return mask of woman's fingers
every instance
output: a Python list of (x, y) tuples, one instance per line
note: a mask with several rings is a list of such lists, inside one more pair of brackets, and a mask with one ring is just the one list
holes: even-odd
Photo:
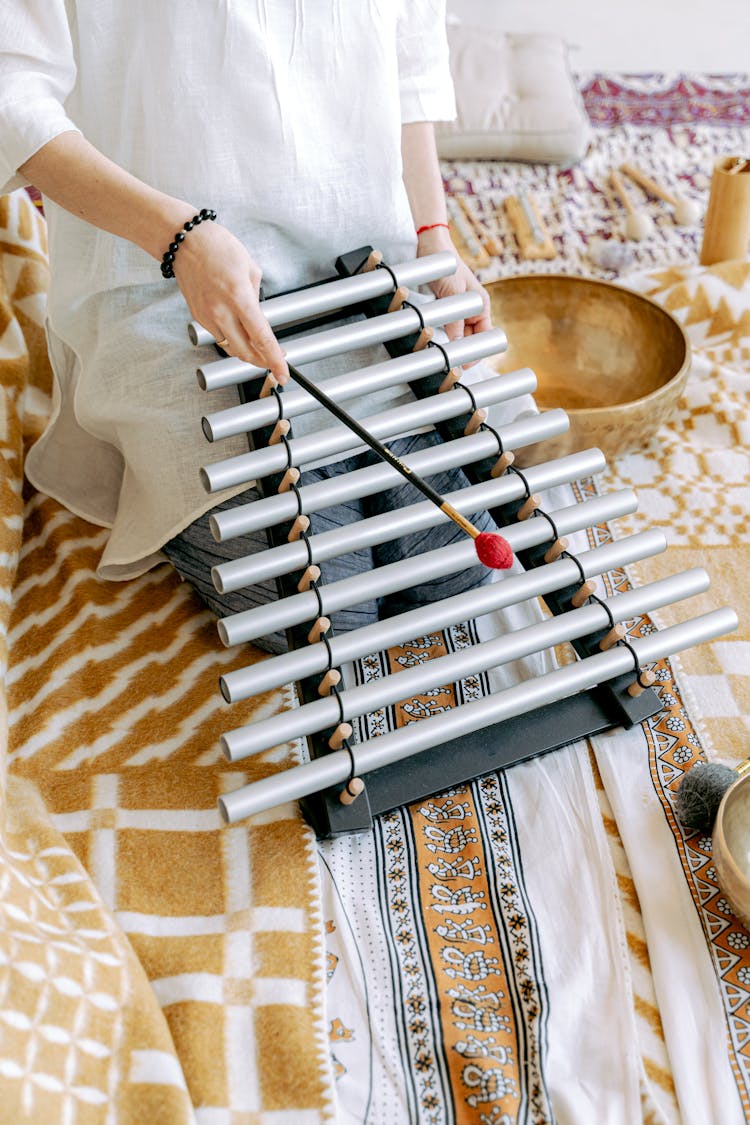
[(217, 317), (222, 326), (229, 325), (222, 331), (228, 342), (224, 348), (234, 356), (245, 362), (270, 370), (279, 382), (284, 383), (288, 380), (289, 374), (283, 351), (258, 303), (254, 303), (251, 296), (237, 302), (236, 307), (227, 306), (224, 314)]
[(450, 341), (462, 338), (465, 333), (465, 320), (455, 321), (448, 324), (444, 325), (444, 330)]
[(465, 334), (473, 334), (489, 330), (493, 327), (492, 323), (489, 299), (486, 290), (480, 287), (483, 296), (484, 306), (482, 313), (476, 316), (467, 318), (465, 322)]
[(241, 325), (249, 340), (256, 365), (267, 368), (281, 384), (286, 383), (290, 377), (283, 351), (260, 307), (256, 309), (244, 309), (241, 313)]

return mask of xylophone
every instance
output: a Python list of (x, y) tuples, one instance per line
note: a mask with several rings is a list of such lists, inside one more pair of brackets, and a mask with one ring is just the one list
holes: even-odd
[[(520, 468), (515, 453), (566, 430), (565, 412), (525, 413), (499, 425), (488, 424), (488, 411), (498, 406), (534, 392), (537, 380), (528, 368), (467, 384), (460, 368), (505, 350), (506, 338), (499, 328), (450, 342), (440, 327), (482, 311), (476, 292), (425, 301), (414, 290), (456, 270), (453, 256), (444, 252), (390, 267), (368, 246), (337, 258), (335, 278), (264, 300), (265, 314), (284, 346), (290, 365), (302, 366), (372, 344), (383, 345), (390, 359), (325, 379), (326, 393), (337, 403), (408, 382), (414, 401), (364, 419), (368, 432), (384, 442), (431, 425), (443, 440), (408, 457), (409, 468), (424, 476), (460, 466), (469, 484), (448, 496), (458, 513), (489, 511), (520, 564), (490, 583), (342, 634), (331, 629), (331, 614), (366, 601), (476, 565), (473, 541), (467, 539), (331, 582), (320, 582), (324, 562), (446, 520), (435, 504), (420, 502), (314, 535), (309, 533), (312, 513), (393, 487), (398, 474), (391, 465), (379, 462), (316, 484), (300, 483), (300, 470), (311, 463), (347, 454), (362, 443), (345, 425), (333, 424), (295, 438), (293, 421), (319, 407), (313, 396), (292, 383), (279, 390), (264, 370), (215, 351), (197, 370), (203, 390), (237, 386), (240, 404), (203, 417), (203, 432), (210, 442), (246, 434), (249, 452), (205, 465), (200, 474), (207, 492), (254, 483), (260, 497), (213, 515), (210, 529), (219, 544), (264, 528), (269, 549), (217, 564), (211, 573), (216, 590), (227, 594), (264, 579), (275, 578), (279, 601), (224, 616), (217, 627), (225, 645), (242, 645), (284, 628), (290, 651), (223, 675), (219, 688), (229, 704), (296, 681), (299, 707), (224, 733), (221, 748), (232, 762), (305, 737), (310, 761), (223, 795), (218, 806), (228, 823), (296, 799), (320, 836), (367, 828), (375, 815), (614, 726), (633, 726), (661, 709), (647, 664), (736, 629), (736, 615), (725, 607), (633, 639), (622, 623), (707, 589), (706, 572), (693, 569), (611, 597), (597, 594), (597, 577), (665, 550), (663, 534), (652, 530), (575, 552), (568, 549), (577, 534), (635, 510), (638, 501), (630, 490), (586, 498), (551, 507), (544, 494), (602, 471), (604, 456), (595, 448)], [(575, 651), (575, 662), (547, 670), (374, 737), (363, 717), (407, 698), (545, 652), (565, 642)], [(372, 680), (352, 677), (352, 663), (417, 638), (542, 598), (547, 614), (526, 625)], [(216, 343), (194, 322), (188, 332), (196, 347)]]

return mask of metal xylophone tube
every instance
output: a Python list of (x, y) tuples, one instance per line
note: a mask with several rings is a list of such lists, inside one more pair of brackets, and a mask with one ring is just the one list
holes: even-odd
[[(481, 313), (483, 308), (481, 295), (475, 290), (419, 304), (419, 314), (411, 307), (312, 333), (289, 337), (284, 340), (284, 350), (289, 363), (298, 366), (352, 350), (382, 343), (417, 333), (423, 325), (431, 327), (441, 326)], [(229, 357), (203, 365), (196, 370), (200, 387), (207, 391), (235, 385), (266, 375), (266, 369)]]
[[(392, 278), (386, 269), (377, 269), (347, 277), (338, 278), (322, 284), (273, 297), (263, 302), (262, 309), (272, 327), (279, 327), (317, 316), (392, 292), (394, 288)], [(398, 286), (415, 287), (455, 273), (457, 263), (454, 255), (449, 252), (442, 252), (391, 266)], [(188, 335), (193, 345), (200, 346), (215, 343), (215, 338), (196, 321), (188, 323)]]
[(396, 675), (339, 691), (337, 698), (326, 697), (224, 734), (221, 738), (222, 749), (231, 762), (299, 737), (312, 734), (371, 711), (387, 706), (445, 683), (454, 682), (468, 675), (480, 673), (566, 642), (592, 634), (606, 627), (611, 621), (603, 605), (607, 606), (617, 623), (704, 591), (708, 586), (708, 578), (703, 570), (695, 569), (630, 590), (615, 597), (592, 603), (549, 618), (506, 635), (401, 671)]
[[(226, 701), (232, 703), (327, 670), (329, 662), (336, 666), (428, 633), (438, 619), (442, 629), (470, 618), (475, 618), (547, 594), (578, 582), (581, 572), (573, 559), (561, 559), (533, 569), (398, 615), (349, 632), (331, 637), (327, 645), (319, 642), (273, 657), (260, 663), (226, 673), (220, 679), (220, 688)], [(648, 531), (580, 553), (576, 557), (585, 577), (590, 578), (656, 554), (666, 549), (666, 539), (660, 531)]]
[[(354, 773), (359, 776), (393, 763), (441, 743), (582, 692), (633, 668), (632, 654), (621, 645), (519, 684), (481, 700), (457, 707), (404, 728), (354, 746)], [(321, 758), (235, 790), (219, 799), (219, 809), (225, 820), (231, 823), (275, 806), (345, 782), (352, 775), (352, 762), (348, 751), (334, 751)], [(712, 640), (736, 629), (738, 624), (737, 614), (725, 607), (629, 642), (640, 663), (645, 665), (674, 654), (688, 647)]]
[[(376, 493), (401, 481), (399, 472), (383, 461), (369, 467), (337, 476), (323, 482), (300, 486), (298, 490), (303, 511), (307, 515), (333, 505)], [(216, 542), (225, 542), (252, 531), (266, 528), (296, 517), (299, 503), (292, 491), (276, 494), (215, 513), (208, 520)], [(424, 450), (415, 452), (403, 460), (424, 477), (451, 468), (464, 466), (500, 453), (495, 434), (489, 429), (468, 436), (444, 442)], [(569, 427), (569, 418), (564, 410), (556, 409), (536, 415), (525, 415), (511, 423), (496, 427), (505, 451), (514, 450), (565, 433)]]
[[(344, 425), (338, 424), (288, 442), (289, 454), (283, 442), (204, 466), (200, 471), (201, 481), (208, 492), (214, 492), (287, 469), (290, 454), (292, 465), (302, 465), (362, 447), (362, 441)], [(450, 392), (436, 395), (360, 419), (374, 437), (386, 441), (414, 429), (459, 416), (471, 408), (471, 400), (463, 389), (455, 388)], [(526, 368), (479, 382), (472, 387), (472, 394), (478, 406), (494, 405), (536, 390), (536, 375)]]
[[(229, 646), (250, 641), (279, 629), (314, 619), (318, 609), (317, 595), (310, 591), (228, 616), (218, 621), (218, 632), (224, 644)], [(319, 587), (323, 612), (327, 615), (367, 599), (374, 593), (381, 596), (409, 587), (414, 584), (414, 559), (406, 559)], [(561, 535), (573, 533), (591, 525), (634, 512), (637, 508), (637, 499), (633, 490), (623, 490), (550, 512)], [(476, 556), (473, 541), (467, 539), (419, 555), (419, 575), (423, 582), (476, 565)], [(503, 529), (504, 535), (513, 550), (519, 551), (551, 540), (551, 530), (546, 520), (533, 518)]]
[[(338, 402), (400, 384), (405, 381), (440, 372), (445, 366), (445, 358), (439, 348), (429, 347), (325, 380), (324, 388), (329, 397)], [(273, 395), (248, 403), (232, 407), (204, 416), (201, 424), (206, 438), (212, 442), (275, 423), (279, 416), (279, 403)], [(446, 343), (444, 347), (451, 368), (483, 359), (503, 351), (507, 345), (505, 334), (499, 330), (494, 329)], [(319, 403), (306, 391), (291, 382), (284, 390), (283, 401), (284, 417), (290, 419), (319, 408)]]
[[(432, 527), (446, 519), (445, 514), (429, 501), (422, 501), (311, 536), (304, 542), (297, 540), (252, 555), (218, 564), (210, 570), (217, 592), (227, 593), (263, 580), (304, 568), (311, 563), (318, 564), (334, 557), (398, 538), (408, 533)], [(463, 515), (485, 510), (525, 496), (524, 485), (519, 475), (509, 473), (446, 494), (446, 498)], [(578, 461), (582, 454), (572, 454), (549, 464), (557, 464), (559, 473)], [(550, 485), (532, 486), (531, 481), (540, 477), (543, 466), (535, 466), (534, 477), (530, 472), (524, 474), (533, 492)], [(567, 482), (578, 478), (568, 475)]]
[[(337, 476), (325, 481), (301, 486), (298, 490), (303, 510), (307, 515), (332, 505), (372, 494), (401, 481), (401, 473), (384, 462)], [(297, 499), (291, 491), (276, 494), (217, 512), (210, 516), (209, 523), (216, 542), (224, 542), (255, 530), (266, 528), (295, 517), (298, 512)], [(457, 438), (411, 454), (405, 460), (415, 470), (426, 476), (450, 468), (467, 466), (481, 459), (498, 455), (500, 450), (495, 434), (490, 429), (478, 431), (467, 437)], [(560, 408), (537, 415), (523, 415), (513, 422), (496, 427), (505, 451), (518, 449), (566, 432), (570, 424), (568, 415)]]

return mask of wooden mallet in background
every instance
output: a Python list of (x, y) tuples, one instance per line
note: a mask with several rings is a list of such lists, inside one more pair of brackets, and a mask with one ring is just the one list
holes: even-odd
[(625, 163), (621, 165), (621, 171), (638, 184), (649, 194), (667, 203), (672, 206), (676, 224), (680, 226), (690, 226), (698, 222), (700, 212), (698, 205), (695, 201), (679, 193), (674, 193), (663, 187), (633, 164)]
[(626, 211), (625, 235), (629, 240), (640, 241), (648, 237), (654, 230), (653, 220), (646, 212), (635, 208), (617, 171), (611, 170), (609, 179), (613, 189)]

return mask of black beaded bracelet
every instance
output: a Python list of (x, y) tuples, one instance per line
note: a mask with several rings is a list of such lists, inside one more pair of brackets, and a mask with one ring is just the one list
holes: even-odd
[(163, 255), (160, 268), (163, 278), (168, 279), (174, 277), (173, 262), (180, 245), (185, 238), (185, 234), (204, 221), (215, 221), (218, 215), (213, 210), (204, 208), (183, 224), (183, 228), (175, 234), (173, 241), (169, 245), (168, 249)]

